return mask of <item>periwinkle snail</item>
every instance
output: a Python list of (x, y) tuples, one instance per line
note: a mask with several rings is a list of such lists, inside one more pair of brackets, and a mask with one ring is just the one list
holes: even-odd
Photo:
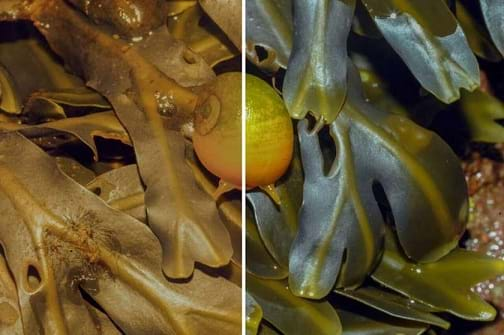
[(195, 151), (202, 164), (212, 173), (220, 178), (219, 186), (214, 195), (216, 199), (223, 193), (233, 189), (241, 189), (242, 179), (241, 169), (242, 109), (242, 75), (238, 72), (229, 72), (218, 76), (208, 88), (208, 93), (196, 111), (194, 121), (194, 130), (192, 138)]
[[(292, 122), (282, 100), (271, 86), (255, 76), (246, 75), (246, 90), (247, 94), (245, 111), (246, 151), (246, 189), (252, 189), (258, 187), (265, 191), (276, 203), (280, 201), (273, 184), (285, 173), (291, 161), (293, 150), (293, 131)], [(219, 186), (213, 197), (217, 198), (223, 193), (235, 188), (240, 190), (242, 185), (241, 169), (241, 73), (226, 73), (217, 77), (208, 96), (198, 109), (195, 115), (193, 140), (195, 151), (202, 164), (212, 173), (220, 177)]]
[(293, 152), (293, 128), (291, 119), (282, 99), (273, 88), (264, 81), (252, 75), (246, 75), (246, 82), (246, 182), (247, 188), (259, 187), (267, 193), (277, 203), (281, 202), (274, 188), (274, 183), (285, 173), (291, 161)]

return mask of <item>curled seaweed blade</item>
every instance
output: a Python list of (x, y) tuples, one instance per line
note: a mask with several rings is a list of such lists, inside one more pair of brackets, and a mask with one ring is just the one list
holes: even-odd
[[(286, 68), (292, 48), (292, 0), (250, 0), (246, 2), (246, 50), (248, 59), (260, 68), (271, 72), (275, 72), (280, 68)], [(268, 54), (264, 57), (257, 52), (262, 48)]]
[(9, 73), (4, 67), (0, 65), (0, 110), (7, 113), (14, 114), (21, 114), (21, 102), (16, 89), (13, 79)]
[(361, 311), (357, 312), (342, 309), (338, 309), (337, 312), (340, 317), (343, 328), (343, 335), (394, 335), (400, 334), (403, 335), (417, 335), (424, 334), (428, 327), (422, 323), (406, 321), (389, 317), (369, 315)]
[(55, 158), (57, 165), (61, 172), (62, 172), (68, 176), (81, 185), (85, 186), (89, 182), (93, 180), (96, 176), (94, 172), (72, 158), (67, 157), (63, 156), (57, 156)]
[(247, 291), (256, 300), (263, 310), (263, 318), (273, 325), (284, 334), (325, 334), (337, 335), (342, 334), (342, 327), (337, 313), (328, 301), (312, 301), (297, 297), (291, 294), (285, 282), (281, 281), (268, 280), (260, 279), (252, 275), (247, 275)]
[(167, 16), (170, 17), (180, 14), (186, 10), (197, 5), (198, 0), (180, 0), (176, 1), (170, 1), (166, 4), (167, 8)]
[[(241, 286), (242, 270), (243, 265), (242, 256), (242, 231), (243, 227), (242, 220), (241, 197), (240, 192), (234, 191), (221, 196), (216, 203), (219, 215), (226, 227), (230, 235), (233, 252), (230, 263), (222, 269), (227, 278), (234, 283)], [(215, 194), (217, 187), (215, 181), (197, 160), (192, 143), (186, 142), (186, 148), (185, 153), (186, 161), (190, 166), (197, 185), (209, 195)]]
[(210, 17), (222, 30), (234, 44), (236, 48), (241, 51), (242, 47), (242, 0), (199, 0), (199, 3), (203, 9)]
[[(86, 88), (81, 79), (67, 72), (51, 51), (39, 39), (39, 34), (35, 31), (31, 25), (18, 23), (2, 22), (2, 31), (6, 31), (0, 37), (0, 64), (6, 68), (10, 75), (15, 92), (20, 102), (24, 103), (28, 99), (31, 94), (41, 91), (78, 90), (83, 94), (86, 92), (93, 92)], [(7, 38), (7, 36), (14, 37), (14, 39)]]
[(274, 327), (270, 325), (263, 322), (264, 323), (261, 323), (258, 333), (260, 335), (282, 335), (278, 330), (274, 329)]
[(330, 123), (336, 118), (345, 100), (347, 88), (347, 38), (351, 27), (355, 6), (355, 0), (294, 0), (294, 41), (283, 85), (283, 93), (286, 106), (292, 117), (300, 120), (310, 113), (323, 123)]
[(101, 110), (111, 110), (110, 104), (98, 93), (83, 86), (70, 89), (64, 89), (52, 91), (37, 91), (30, 95), (24, 105), (23, 112), (23, 116), (28, 117), (31, 123), (36, 122), (38, 123), (42, 120), (60, 119), (69, 116), (65, 111), (65, 107), (79, 107), (83, 109), (91, 108)]
[(471, 14), (471, 13), (464, 3), (459, 0), (455, 1), (456, 7), (456, 16), (459, 23), (464, 31), (470, 46), (476, 55), (486, 60), (497, 62), (503, 58), (493, 43), (490, 35), (484, 25), (477, 21)]
[(138, 167), (133, 164), (111, 170), (102, 174), (85, 184), (86, 188), (96, 194), (111, 207), (126, 213), (143, 222), (146, 222), (146, 217), (144, 199), (144, 192), (140, 177), (138, 173)]
[(215, 24), (206, 18), (202, 9), (198, 4), (186, 9), (178, 15), (168, 18), (168, 28), (171, 34), (176, 38), (185, 42), (187, 47), (198, 54), (212, 67), (221, 62), (238, 55), (238, 50), (229, 40)]
[(336, 293), (361, 303), (367, 306), (382, 312), (390, 316), (405, 320), (415, 321), (420, 323), (434, 325), (446, 329), (450, 328), (450, 323), (431, 313), (437, 311), (436, 310), (410, 299), (387, 291), (370, 286), (366, 286), (353, 290), (336, 290)]
[(42, 91), (34, 93), (30, 96), (29, 100), (36, 99), (47, 99), (57, 104), (75, 107), (91, 107), (101, 109), (110, 109), (110, 104), (98, 93), (82, 86), (70, 89), (64, 89), (53, 91)]
[(288, 267), (290, 249), (298, 228), (298, 210), (301, 205), (302, 199), (302, 190), (303, 180), (301, 162), (298, 154), (295, 154), (290, 167), (286, 174), (277, 182), (275, 187), (280, 199), (280, 204), (275, 204), (271, 197), (259, 190), (254, 190), (247, 192), (247, 198), (252, 208), (259, 233), (265, 246), (274, 259), (284, 267)]
[(365, 8), (361, 1), (357, 1), (356, 6), (354, 18), (352, 24), (352, 31), (357, 34), (363, 36), (371, 38), (381, 38), (382, 36), (376, 25), (370, 15)]
[(407, 255), (413, 259), (424, 262), (436, 261), (454, 248), (464, 230), (467, 211), (467, 193), (465, 180), (458, 159), (448, 146), (434, 133), (422, 128), (403, 116), (381, 112), (365, 102), (361, 92), (359, 76), (355, 68), (350, 67), (349, 94), (341, 115), (330, 125), (336, 148), (336, 157), (328, 174), (324, 174), (322, 155), (316, 134), (309, 132), (305, 121), (299, 123), (300, 144), (305, 178), (303, 201), (299, 216), (300, 227), (290, 253), (289, 278), (290, 287), (294, 294), (306, 297), (319, 298), (330, 292), (338, 277), (338, 286), (351, 287), (359, 285), (375, 264), (382, 243), (384, 222), (377, 201), (385, 211), (391, 211), (401, 244)]
[(374, 71), (370, 69), (359, 68), (359, 72), (362, 82), (363, 90), (366, 101), (372, 104), (378, 109), (385, 110), (391, 113), (406, 116), (408, 116), (408, 112), (404, 106), (390, 93), (390, 87), (388, 87), (386, 82)]
[(101, 112), (78, 117), (67, 118), (39, 124), (35, 125), (31, 125), (11, 123), (0, 123), (0, 131), (18, 131), (27, 137), (31, 138), (55, 135), (53, 131), (58, 131), (70, 134), (75, 136), (91, 149), (96, 160), (98, 157), (98, 150), (95, 141), (95, 137), (99, 137), (117, 140), (129, 145), (131, 144), (129, 136), (113, 112)]
[(417, 0), (405, 1), (383, 0), (362, 0), (384, 37), (401, 57), (422, 86), (443, 102), (448, 103), (455, 101), (460, 97), (460, 87), (471, 91), (479, 86), (480, 77), (478, 64), (476, 58), (472, 52), (462, 29), (444, 1), (432, 0)]
[[(190, 167), (185, 160), (185, 140), (178, 130), (191, 119), (199, 97), (189, 88), (207, 83), (216, 77), (214, 73), (200, 57), (171, 36), (165, 27), (160, 28), (147, 37), (132, 46), (97, 29), (62, 1), (54, 0), (49, 7), (36, 1), (32, 8), (32, 19), (49, 23), (51, 28), (41, 30), (51, 45), (75, 71), (83, 74), (89, 85), (105, 96), (114, 108), (115, 113), (128, 132), (133, 143), (142, 180), (146, 187), (145, 202), (149, 224), (162, 243), (163, 249), (163, 268), (167, 276), (177, 278), (188, 278), (193, 271), (195, 261), (213, 267), (228, 265), (233, 252), (229, 234), (219, 216), (213, 199), (197, 186)], [(88, 52), (80, 52), (84, 47)]]
[[(297, 221), (296, 216), (288, 218), (284, 218), (282, 211), (283, 201), (280, 195), (281, 202), (280, 207), (264, 192), (260, 190), (254, 190), (247, 193), (247, 198), (252, 207), (259, 233), (265, 246), (274, 259), (284, 267), (288, 267), (288, 258), (290, 247), (296, 232)], [(280, 189), (276, 186), (276, 191), (280, 194)]]
[[(328, 175), (324, 174), (324, 161), (317, 134), (308, 130), (306, 121), (299, 121), (298, 130), (304, 173), (303, 203), (299, 215), (299, 229), (291, 248), (289, 260), (289, 287), (295, 295), (314, 299), (321, 298), (328, 294), (334, 285), (343, 265), (343, 254), (351, 265), (343, 281), (345, 286), (358, 285), (371, 269), (377, 256), (382, 236), (381, 218), (379, 209), (372, 195), (371, 185), (362, 185), (355, 173), (356, 169), (347, 133), (335, 128), (331, 133), (335, 138), (337, 156)], [(344, 114), (338, 118), (347, 118)]]
[(277, 280), (287, 278), (288, 274), (287, 269), (278, 263), (267, 250), (259, 234), (257, 227), (251, 213), (250, 215), (247, 210), (246, 223), (246, 267), (247, 271), (258, 277), (263, 278)]
[(383, 258), (371, 277), (376, 281), (406, 296), (429, 306), (439, 311), (446, 311), (464, 319), (484, 321), (493, 320), (496, 314), (495, 309), (481, 298), (478, 294), (472, 291), (472, 287), (481, 282), (492, 279), (504, 273), (504, 261), (470, 251), (458, 248), (436, 262), (424, 264), (415, 263), (404, 256), (393, 234), (390, 230), (387, 236)]
[[(140, 166), (140, 172), (144, 181), (147, 185), (145, 196), (148, 220), (155, 233), (161, 237), (163, 247), (165, 251), (164, 266), (166, 274), (176, 277), (185, 277), (191, 274), (195, 261), (214, 267), (218, 267), (228, 264), (233, 254), (233, 250), (229, 233), (218, 214), (217, 208), (211, 197), (199, 189), (190, 169), (184, 158), (184, 140), (178, 132), (169, 132), (169, 148), (173, 153), (173, 160), (169, 167), (168, 175), (164, 180), (160, 179), (158, 173), (154, 173), (151, 178), (146, 180), (145, 173)], [(166, 196), (167, 190), (171, 188), (173, 194)], [(179, 185), (180, 189), (172, 188)], [(151, 160), (150, 166), (154, 167)]]
[(255, 300), (250, 294), (246, 293), (246, 335), (257, 335), (258, 331), (262, 318), (263, 313), (261, 308)]
[[(5, 219), (0, 224), (0, 240), (5, 249), (6, 258), (16, 283), (25, 334), (64, 334), (74, 329), (80, 334), (97, 334), (100, 320), (87, 307), (81, 294), (81, 289), (101, 307), (120, 329), (126, 333), (151, 334), (190, 334), (206, 332), (228, 334), (237, 334), (241, 325), (239, 288), (223, 279), (210, 277), (196, 270), (190, 281), (175, 283), (168, 281), (161, 271), (161, 248), (157, 239), (146, 225), (123, 213), (110, 207), (95, 195), (59, 171), (54, 160), (17, 132), (0, 134), (0, 207)], [(18, 252), (18, 245), (24, 245), (24, 252)]]
[(461, 97), (460, 102), (460, 109), (466, 119), (472, 141), (496, 143), (504, 142), (504, 127), (496, 121), (504, 119), (504, 105), (498, 98), (480, 90), (476, 90), (473, 92), (464, 92)]
[[(103, 173), (85, 185), (89, 190), (98, 195), (111, 207), (126, 213), (134, 217), (143, 222), (146, 222), (146, 218), (143, 186), (138, 171), (138, 167), (135, 163)], [(241, 285), (241, 207), (239, 201), (232, 199), (223, 198), (218, 204), (219, 214), (222, 218), (228, 229), (232, 238), (234, 252), (232, 262), (219, 273), (223, 275), (237, 285)], [(199, 186), (209, 194), (213, 193), (216, 187), (211, 183), (201, 169), (196, 163), (193, 156), (189, 154), (187, 158)], [(186, 153), (192, 153), (192, 147), (188, 146)]]
[(503, 22), (502, 18), (504, 17), (504, 7), (501, 1), (497, 0), (480, 0), (480, 4), (484, 18), (492, 39), (495, 44), (503, 57), (504, 55), (504, 29)]
[(0, 251), (0, 322), (0, 332), (7, 334), (12, 334), (19, 335), (23, 334), (23, 325), (21, 312), (17, 293), (16, 284), (7, 264), (3, 248), (1, 248)]

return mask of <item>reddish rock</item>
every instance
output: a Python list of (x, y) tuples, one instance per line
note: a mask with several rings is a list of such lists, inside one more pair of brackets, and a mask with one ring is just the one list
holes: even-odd
[[(470, 201), (470, 215), (468, 224), (469, 238), (466, 242), (467, 249), (478, 251), (494, 257), (504, 258), (504, 160), (504, 144), (490, 145), (482, 150), (474, 151), (469, 159), (464, 162), (463, 166), (469, 187)], [(504, 273), (502, 277), (482, 283), (473, 289), (483, 297), (499, 308), (502, 316), (504, 316)], [(491, 158), (488, 158), (488, 152), (492, 153)], [(501, 322), (495, 325), (504, 326)], [(504, 334), (503, 330), (497, 334)], [(481, 334), (493, 334), (491, 333), (477, 333)]]

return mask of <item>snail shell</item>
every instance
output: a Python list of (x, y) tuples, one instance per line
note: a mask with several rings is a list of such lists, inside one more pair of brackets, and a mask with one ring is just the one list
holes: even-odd
[(292, 121), (282, 99), (271, 86), (257, 77), (247, 74), (246, 79), (246, 180), (247, 188), (259, 187), (266, 191), (275, 201), (279, 202), (273, 187), (274, 183), (285, 173), (292, 159), (294, 142)]
[[(292, 122), (283, 101), (273, 88), (261, 79), (251, 75), (246, 75), (246, 106), (245, 110), (246, 148), (246, 185), (247, 189), (258, 187), (266, 191), (276, 202), (280, 202), (274, 188), (274, 184), (286, 171), (292, 158), (293, 150), (293, 129)], [(195, 151), (202, 164), (212, 173), (221, 178), (215, 197), (233, 188), (240, 189), (242, 184), (241, 163), (242, 116), (241, 99), (241, 74), (232, 72), (219, 75), (213, 83), (207, 96), (197, 109), (195, 115), (193, 141)]]
[(238, 72), (229, 72), (218, 76), (208, 89), (208, 94), (201, 105), (196, 110), (194, 122), (193, 145), (198, 158), (211, 173), (221, 178), (219, 194), (232, 188), (241, 188), (242, 180), (241, 148), (242, 130), (242, 75)]

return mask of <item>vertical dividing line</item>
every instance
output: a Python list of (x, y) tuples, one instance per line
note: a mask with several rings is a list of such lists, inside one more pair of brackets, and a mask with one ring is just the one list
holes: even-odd
[(242, 291), (242, 335), (245, 335), (246, 331), (246, 251), (246, 222), (245, 224), (246, 216), (246, 153), (246, 80), (246, 43), (245, 39), (246, 33), (246, 0), (242, 0), (242, 80), (242, 133), (241, 151), (242, 155), (241, 159), (242, 163), (242, 193), (241, 191), (242, 229)]

